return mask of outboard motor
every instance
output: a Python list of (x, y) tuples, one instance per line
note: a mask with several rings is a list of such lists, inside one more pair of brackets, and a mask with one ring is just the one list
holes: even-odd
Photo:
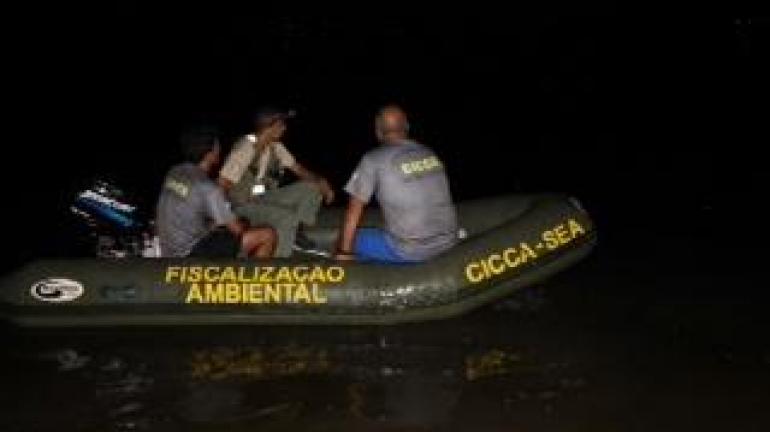
[(137, 257), (155, 257), (160, 256), (157, 237), (153, 233), (152, 223), (148, 221), (143, 221), (136, 205), (129, 203), (123, 191), (114, 185), (104, 180), (96, 180), (91, 186), (78, 192), (74, 201), (70, 207), (70, 211), (85, 230), (89, 238), (89, 243), (93, 244), (97, 257), (112, 258)]

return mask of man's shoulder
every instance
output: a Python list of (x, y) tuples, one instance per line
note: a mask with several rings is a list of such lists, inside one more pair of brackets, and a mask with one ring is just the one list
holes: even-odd
[(373, 162), (379, 162), (387, 159), (398, 152), (397, 146), (385, 145), (380, 145), (368, 151), (364, 154), (363, 159)]
[(249, 163), (254, 156), (255, 149), (253, 144), (256, 142), (256, 138), (252, 135), (245, 135), (236, 141), (233, 145), (226, 159), (222, 168), (225, 171), (232, 168), (233, 164), (245, 165)]
[(217, 186), (202, 169), (195, 164), (187, 163), (183, 163), (174, 166), (168, 172), (167, 177), (185, 181), (187, 183), (191, 186), (202, 187)]
[(368, 158), (373, 161), (385, 161), (402, 154), (417, 151), (432, 153), (432, 150), (428, 147), (416, 141), (409, 140), (403, 144), (397, 145), (381, 145), (371, 150), (364, 155), (365, 158)]
[(231, 149), (231, 154), (238, 152), (246, 152), (253, 151), (254, 147), (257, 140), (255, 135), (251, 134), (247, 134), (242, 136), (236, 140)]
[(181, 163), (171, 167), (167, 172), (162, 185), (161, 195), (172, 193), (184, 198), (189, 198), (191, 194), (195, 193), (201, 189), (201, 185), (205, 183), (208, 178), (202, 170), (194, 164), (188, 163)]
[(401, 146), (398, 146), (401, 150), (406, 151), (414, 151), (416, 150), (428, 152), (433, 152), (431, 148), (424, 144), (420, 142), (413, 140), (409, 140)]
[(241, 136), (241, 137), (237, 139), (236, 144), (244, 144), (249, 143), (253, 144), (257, 142), (257, 136), (254, 134), (246, 134)]
[(167, 177), (192, 177), (195, 173), (195, 167), (193, 164), (186, 162), (180, 163), (173, 166), (169, 169), (167, 173)]

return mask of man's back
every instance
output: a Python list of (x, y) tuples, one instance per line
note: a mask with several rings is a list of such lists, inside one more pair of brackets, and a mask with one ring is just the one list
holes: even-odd
[(209, 233), (213, 225), (227, 223), (233, 218), (226, 205), (222, 193), (201, 168), (191, 163), (184, 163), (173, 167), (167, 174), (162, 187), (157, 207), (157, 228), (161, 243), (161, 251), (164, 256), (184, 256), (188, 255), (196, 243)]
[(408, 141), (397, 145), (383, 145), (365, 155), (345, 190), (363, 201), (368, 201), (373, 192), (381, 207), (388, 231), (395, 239), (395, 245), (406, 258), (421, 260), (428, 258), (444, 251), (455, 243), (457, 230), (456, 213), (451, 197), (448, 180), (442, 163), (432, 150), (416, 142)]

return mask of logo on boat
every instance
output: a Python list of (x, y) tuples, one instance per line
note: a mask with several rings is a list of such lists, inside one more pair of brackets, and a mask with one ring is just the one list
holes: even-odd
[(165, 284), (187, 286), (186, 303), (263, 304), (287, 304), (291, 303), (324, 304), (328, 302), (326, 288), (341, 283), (345, 280), (345, 268), (340, 266), (315, 266), (258, 266), (254, 267), (234, 266), (170, 266), (166, 268)]
[(568, 220), (552, 228), (542, 232), (537, 242), (522, 242), (517, 246), (512, 246), (500, 251), (495, 252), (483, 258), (474, 261), (467, 264), (465, 270), (466, 279), (473, 284), (480, 283), (517, 268), (531, 261), (535, 260), (544, 253), (558, 249), (586, 234), (586, 228), (581, 225), (573, 218)]
[(48, 302), (65, 302), (72, 301), (80, 297), (84, 292), (84, 288), (82, 284), (74, 280), (63, 278), (48, 278), (43, 280), (39, 281), (32, 285), (30, 292), (32, 296), (38, 300)]

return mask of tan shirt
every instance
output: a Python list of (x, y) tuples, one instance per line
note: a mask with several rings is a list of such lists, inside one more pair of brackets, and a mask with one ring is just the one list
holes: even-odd
[[(226, 160), (220, 172), (221, 177), (228, 180), (234, 184), (239, 182), (256, 155), (256, 149), (257, 137), (252, 134), (244, 136), (236, 142)], [(289, 168), (295, 165), (296, 161), (294, 157), (281, 142), (276, 142), (269, 146), (259, 155), (258, 166), (257, 180), (263, 180), (266, 173), (269, 162), (274, 153), (282, 168)]]

